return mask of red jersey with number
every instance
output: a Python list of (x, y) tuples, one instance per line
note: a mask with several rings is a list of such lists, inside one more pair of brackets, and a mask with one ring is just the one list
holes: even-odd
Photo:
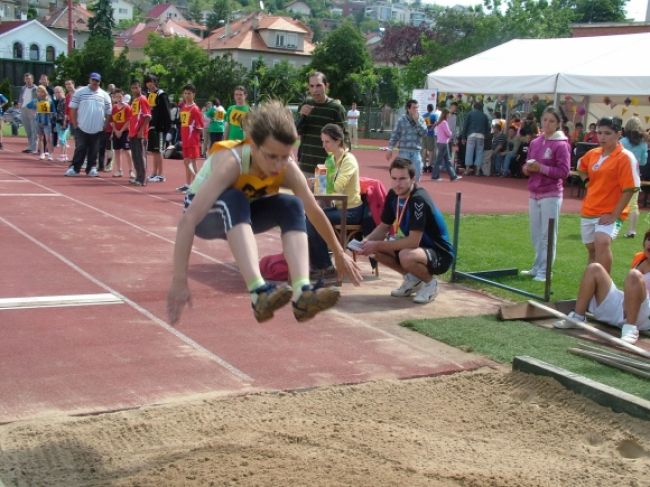
[(112, 115), (111, 119), (113, 126), (115, 130), (121, 130), (127, 122), (131, 119), (132, 115), (132, 111), (131, 107), (127, 104), (123, 103), (119, 105), (113, 105), (112, 110)]
[[(151, 119), (151, 109), (146, 97), (142, 95), (132, 100), (131, 109), (132, 112), (131, 121), (129, 128), (129, 137), (132, 138), (136, 137), (140, 129), (144, 124), (147, 118)], [(147, 126), (147, 130), (144, 131), (142, 136), (145, 140), (148, 135), (148, 124)]]
[(201, 132), (204, 127), (203, 114), (196, 104), (188, 105), (186, 104), (182, 106), (180, 113), (181, 138), (184, 149), (191, 147), (200, 147), (201, 143)]

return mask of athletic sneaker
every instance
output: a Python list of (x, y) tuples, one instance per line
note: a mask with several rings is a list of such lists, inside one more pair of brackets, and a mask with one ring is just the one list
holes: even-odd
[(537, 274), (537, 270), (533, 269), (529, 269), (531, 270), (521, 270), (519, 273), (520, 276), (525, 277), (535, 277)]
[(289, 302), (292, 295), (292, 288), (286, 284), (278, 286), (274, 284), (267, 283), (254, 290), (252, 294), (257, 294), (253, 298), (252, 306), (256, 320), (259, 322), (263, 322), (272, 318), (275, 311)]
[(164, 182), (166, 179), (167, 178), (161, 175), (153, 175), (148, 178), (149, 183), (150, 182)]
[(421, 288), (424, 283), (416, 277), (409, 273), (404, 275), (404, 279), (402, 285), (398, 288), (391, 291), (391, 296), (396, 297), (406, 297), (410, 296), (415, 293)]
[(53, 161), (53, 157), (50, 153), (47, 157), (48, 161)]
[(46, 154), (45, 153), (41, 153), (39, 157), (41, 161), (42, 160), (45, 160), (46, 156)]
[(538, 274), (533, 277), (534, 282), (535, 281), (540, 282), (546, 282), (546, 275), (544, 274)]
[(298, 322), (303, 322), (312, 318), (318, 313), (335, 305), (340, 296), (340, 291), (333, 287), (321, 287), (321, 283), (314, 285), (304, 285), (302, 293), (297, 301), (292, 303), (294, 315)]
[(189, 187), (187, 185), (183, 185), (177, 188), (176, 187), (176, 191), (182, 193), (186, 193), (188, 191)]
[(430, 302), (434, 300), (438, 293), (438, 281), (434, 278), (428, 283), (424, 283), (418, 291), (413, 299), (413, 302), (419, 304), (425, 304)]
[(638, 328), (634, 325), (628, 324), (627, 323), (623, 325), (621, 335), (621, 340), (626, 342), (632, 344), (636, 343), (639, 337), (639, 332)]
[[(553, 327), (560, 329), (568, 329), (579, 328), (578, 326), (571, 322), (565, 319), (561, 319), (553, 323)], [(583, 323), (587, 323), (586, 317), (581, 317), (583, 318), (578, 317), (574, 311), (571, 311), (567, 316), (572, 319)]]
[(93, 168), (91, 168), (88, 174), (89, 177), (98, 177), (99, 175), (97, 170), (94, 166)]
[(75, 171), (73, 166), (70, 166), (66, 171), (63, 176), (74, 177), (81, 175), (79, 173)]

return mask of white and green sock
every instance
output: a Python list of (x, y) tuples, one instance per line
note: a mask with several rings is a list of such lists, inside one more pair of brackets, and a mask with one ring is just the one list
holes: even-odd
[(303, 286), (310, 286), (310, 281), (308, 277), (300, 277), (302, 278), (297, 278), (292, 281), (293, 296), (292, 301), (297, 302), (300, 297), (302, 293)]
[(257, 304), (258, 294), (254, 291), (262, 286), (263, 286), (267, 283), (265, 281), (261, 276), (254, 279), (247, 283), (247, 288), (250, 294), (253, 304)]

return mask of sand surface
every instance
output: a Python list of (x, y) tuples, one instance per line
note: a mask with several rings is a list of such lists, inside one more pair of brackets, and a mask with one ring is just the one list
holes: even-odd
[(0, 480), (7, 486), (157, 486), (216, 485), (304, 486), (325, 485), (374, 486), (628, 486), (650, 485), (650, 423), (614, 413), (566, 390), (552, 380), (509, 371), (484, 369), (449, 376), (403, 381), (383, 381), (351, 386), (332, 386), (302, 392), (257, 394), (234, 397), (199, 396), (175, 403), (85, 417), (54, 416), (0, 425)]

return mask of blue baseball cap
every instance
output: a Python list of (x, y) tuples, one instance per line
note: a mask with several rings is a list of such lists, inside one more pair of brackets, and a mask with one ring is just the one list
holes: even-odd
[(96, 72), (92, 72), (89, 77), (90, 79), (94, 80), (101, 81), (101, 76), (100, 74)]

